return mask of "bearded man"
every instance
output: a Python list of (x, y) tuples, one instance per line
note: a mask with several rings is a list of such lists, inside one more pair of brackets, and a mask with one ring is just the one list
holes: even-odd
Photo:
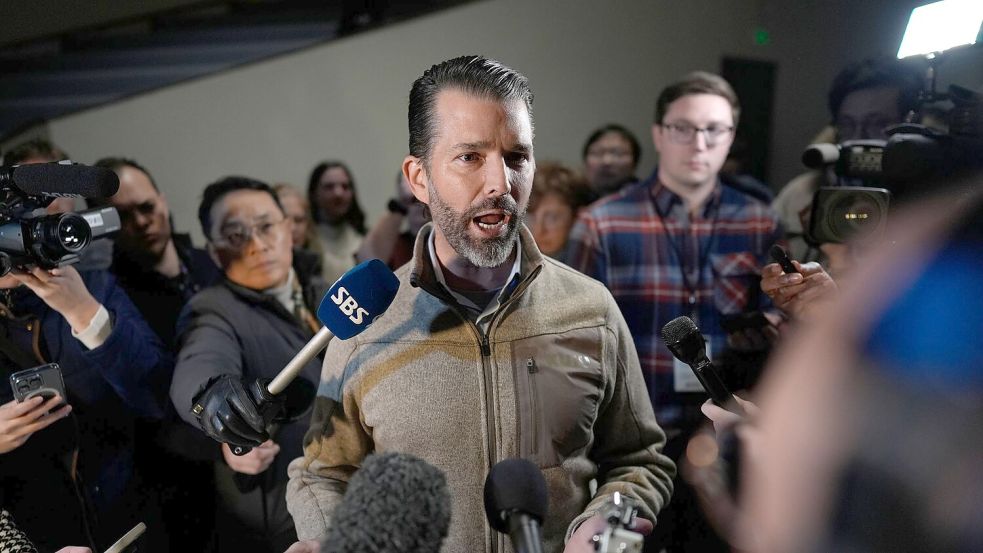
[[(641, 518), (652, 521), (671, 495), (674, 464), (660, 452), (665, 439), (649, 404), (632, 338), (613, 298), (602, 285), (541, 254), (523, 222), (534, 172), (532, 98), (526, 78), (499, 62), (478, 56), (463, 56), (435, 65), (412, 84), (409, 107), (409, 152), (402, 169), (416, 198), (429, 205), (433, 220), (417, 236), (413, 260), (396, 272), (401, 286), (389, 311), (357, 338), (329, 344), (311, 426), (305, 439), (305, 456), (291, 463), (287, 500), (301, 541), (289, 551), (316, 551), (352, 475), (371, 452), (399, 451), (420, 457), (445, 472), (452, 501), (452, 517), (443, 551), (510, 552), (507, 538), (487, 525), (482, 504), (483, 483), (491, 467), (503, 459), (526, 458), (540, 467), (545, 477), (551, 505), (543, 526), (544, 551), (593, 551), (591, 537), (606, 523), (597, 511), (617, 492), (636, 500)], [(597, 479), (598, 491), (592, 498), (588, 482)]]

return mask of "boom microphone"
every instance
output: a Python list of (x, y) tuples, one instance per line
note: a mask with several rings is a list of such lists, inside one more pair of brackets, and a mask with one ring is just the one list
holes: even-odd
[(333, 513), (330, 526), (321, 550), (325, 553), (437, 553), (447, 535), (451, 516), (450, 507), (451, 503), (444, 474), (440, 470), (417, 457), (408, 454), (388, 452), (368, 456), (349, 481), (344, 497)]
[(537, 466), (525, 459), (507, 459), (494, 465), (487, 476), (484, 487), (484, 506), (489, 524), (496, 531), (509, 534), (516, 553), (542, 553), (543, 549), (540, 527), (548, 511), (548, 496), (545, 479)]
[[(265, 388), (260, 385), (250, 386), (253, 398), (262, 413), (263, 404), (268, 404), (290, 384), (310, 361), (316, 357), (335, 336), (344, 340), (359, 334), (371, 325), (391, 304), (399, 287), (399, 282), (391, 270), (380, 260), (373, 259), (362, 263), (349, 270), (336, 281), (322, 299), (317, 311), (317, 316), (323, 326), (287, 364)], [(251, 448), (232, 444), (231, 449), (235, 455), (245, 455)]]
[(11, 187), (27, 195), (74, 196), (89, 198), (106, 198), (115, 195), (119, 187), (119, 180), (115, 172), (106, 168), (89, 166), (67, 162), (54, 162), (4, 167), (0, 167), (0, 188)]

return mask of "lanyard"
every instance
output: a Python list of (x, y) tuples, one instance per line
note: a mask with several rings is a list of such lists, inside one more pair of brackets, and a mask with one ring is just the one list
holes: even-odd
[[(680, 266), (683, 283), (688, 295), (687, 305), (691, 312), (691, 318), (697, 319), (697, 287), (707, 264), (716, 239), (717, 221), (720, 209), (719, 203), (714, 207), (711, 222), (711, 230), (706, 242), (706, 248), (701, 247), (703, 240), (697, 240), (697, 255), (698, 263), (695, 283), (691, 282), (683, 254), (683, 248), (685, 244), (686, 236), (681, 237), (684, 243), (681, 247), (667, 223), (667, 217), (662, 211), (653, 193), (652, 198), (653, 206), (658, 216), (673, 251)], [(692, 219), (689, 229), (693, 231)], [(714, 201), (712, 197), (710, 201)]]

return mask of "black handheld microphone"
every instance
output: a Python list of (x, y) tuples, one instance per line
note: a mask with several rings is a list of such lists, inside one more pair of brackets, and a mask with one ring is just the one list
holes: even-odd
[(661, 332), (663, 340), (673, 356), (690, 367), (715, 404), (738, 414), (744, 414), (731, 393), (724, 384), (716, 368), (706, 355), (706, 345), (702, 334), (697, 326), (689, 317), (682, 316), (674, 319), (664, 326)]
[(509, 534), (516, 553), (542, 553), (543, 549), (541, 533), (541, 526), (548, 509), (548, 496), (545, 479), (537, 466), (525, 459), (507, 459), (494, 465), (487, 476), (484, 487), (484, 507), (489, 524), (496, 531)]
[(42, 195), (66, 197), (105, 198), (113, 196), (118, 191), (119, 185), (118, 176), (111, 169), (76, 164), (68, 162), (45, 163), (0, 167), (0, 188), (10, 187), (24, 194), (33, 196)]
[(344, 497), (334, 511), (329, 529), (321, 549), (325, 553), (437, 553), (449, 529), (451, 515), (450, 508), (451, 503), (444, 474), (439, 469), (412, 455), (401, 453), (388, 452), (368, 456), (349, 481)]

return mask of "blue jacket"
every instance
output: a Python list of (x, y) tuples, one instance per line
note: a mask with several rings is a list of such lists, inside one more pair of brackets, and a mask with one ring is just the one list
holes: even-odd
[[(134, 423), (138, 417), (158, 419), (163, 415), (174, 360), (106, 270), (81, 273), (89, 292), (109, 311), (113, 331), (100, 347), (90, 350), (74, 337), (67, 321), (26, 288), (12, 290), (9, 299), (15, 318), (0, 318), (10, 340), (37, 360), (37, 364), (56, 362), (60, 364), (69, 402), (73, 406), (72, 416), (36, 433), (21, 447), (0, 457), (0, 469), (4, 505), (13, 512), (25, 531), (36, 539), (51, 534), (51, 523), (72, 525), (81, 518), (80, 505), (71, 487), (69, 466), (75, 443), (79, 446), (78, 466), (84, 491), (99, 519), (104, 539), (114, 539), (138, 522), (140, 514), (131, 511), (132, 520), (114, 520), (114, 513), (125, 513), (129, 510), (121, 506), (132, 484)], [(10, 387), (0, 385), (0, 402), (12, 400)], [(4, 358), (3, 367), (7, 375), (20, 369)], [(65, 536), (50, 536), (61, 542)]]

